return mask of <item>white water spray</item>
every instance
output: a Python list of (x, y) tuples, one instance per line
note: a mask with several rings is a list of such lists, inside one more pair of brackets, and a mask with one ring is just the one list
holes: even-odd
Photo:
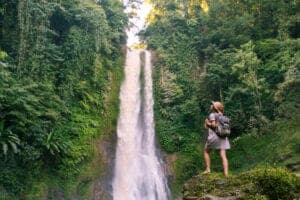
[[(117, 130), (118, 139), (115, 164), (113, 184), (113, 200), (168, 200), (169, 196), (169, 191), (166, 179), (164, 175), (161, 162), (156, 153), (153, 108), (152, 81), (152, 74), (151, 55), (149, 52), (140, 50), (127, 50), (125, 70), (125, 79), (122, 84), (120, 95), (120, 113)], [(144, 52), (144, 58), (142, 63), (141, 56)], [(128, 34), (132, 33), (129, 28)]]

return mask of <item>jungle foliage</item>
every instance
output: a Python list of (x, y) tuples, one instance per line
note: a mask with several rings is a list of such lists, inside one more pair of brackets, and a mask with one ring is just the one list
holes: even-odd
[(90, 159), (92, 148), (91, 142), (93, 137), (99, 135), (101, 123), (105, 123), (104, 114), (108, 112), (107, 102), (110, 98), (111, 82), (122, 57), (121, 45), (125, 42), (124, 28), (127, 24), (127, 17), (123, 12), (123, 8), (121, 2), (117, 0), (103, 0), (97, 2), (90, 0), (0, 0), (0, 159), (0, 190), (12, 194), (17, 198), (25, 194), (33, 180), (46, 173), (51, 174), (58, 179), (65, 180), (78, 174), (81, 165)]
[(263, 134), (269, 134), (272, 129), (272, 121), (299, 121), (299, 101), (300, 93), (299, 89), (300, 61), (300, 41), (299, 37), (300, 29), (299, 1), (292, 0), (288, 1), (283, 0), (273, 1), (264, 0), (260, 1), (239, 1), (235, 0), (181, 1), (160, 0), (152, 2), (155, 9), (149, 18), (150, 24), (146, 31), (141, 34), (148, 43), (148, 48), (155, 51), (155, 102), (156, 126), (159, 143), (166, 152), (178, 154), (179, 158), (175, 165), (176, 174), (175, 181), (180, 184), (203, 167), (202, 148), (199, 144), (205, 137), (203, 126), (203, 121), (207, 116), (211, 100), (219, 100), (225, 103), (225, 111), (231, 118), (233, 133), (233, 138), (250, 133)]

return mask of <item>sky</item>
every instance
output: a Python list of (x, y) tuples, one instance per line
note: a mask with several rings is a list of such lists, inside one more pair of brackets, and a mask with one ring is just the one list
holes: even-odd
[(134, 0), (136, 1), (130, 0), (123, 0), (123, 3), (126, 7), (125, 12), (129, 14), (129, 17), (132, 13), (136, 13), (130, 19), (130, 27), (127, 31), (127, 37), (128, 35), (127, 43), (127, 47), (131, 47), (135, 44), (141, 43), (137, 34), (143, 29), (146, 27), (146, 19), (152, 8), (152, 6), (144, 1), (145, 0)]

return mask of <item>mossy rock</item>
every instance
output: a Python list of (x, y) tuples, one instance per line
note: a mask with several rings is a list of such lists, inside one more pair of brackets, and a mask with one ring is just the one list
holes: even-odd
[(213, 173), (208, 175), (203, 175), (199, 174), (191, 179), (184, 185), (183, 190), (183, 199), (185, 200), (198, 199), (196, 200), (207, 199), (243, 199), (244, 195), (242, 186), (249, 188), (254, 187), (248, 182), (244, 182), (240, 179), (236, 178), (235, 176), (231, 176), (227, 178), (220, 174), (215, 174)]
[(222, 174), (216, 174), (214, 173), (206, 175), (200, 174), (192, 178), (184, 184), (183, 191), (183, 200), (203, 200), (207, 199), (216, 200), (264, 200), (283, 199), (287, 200), (300, 198), (296, 191), (300, 191), (300, 178), (287, 171), (286, 169), (280, 168), (265, 168), (261, 169), (257, 169), (237, 175), (233, 175), (225, 178)]

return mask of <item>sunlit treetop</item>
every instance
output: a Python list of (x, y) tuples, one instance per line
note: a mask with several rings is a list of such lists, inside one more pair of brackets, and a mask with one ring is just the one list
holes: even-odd
[(181, 15), (194, 16), (201, 9), (204, 13), (208, 13), (209, 9), (209, 5), (207, 1), (208, 0), (171, 0), (173, 1), (165, 0), (158, 1), (156, 0), (147, 0), (147, 2), (150, 2), (153, 6), (154, 8), (147, 18), (148, 23), (149, 22), (153, 22), (154, 21), (158, 18), (165, 15), (166, 11), (170, 11), (171, 10), (178, 13), (183, 14)]
[(209, 9), (209, 8), (208, 4), (206, 0), (202, 0), (200, 5), (204, 12), (207, 13), (208, 13)]
[(194, 15), (195, 13), (196, 11), (197, 13), (197, 9), (194, 8), (198, 7), (201, 8), (204, 13), (208, 13), (209, 8), (208, 4), (206, 0), (189, 0), (188, 9), (188, 14), (190, 15)]
[(142, 42), (138, 43), (135, 43), (130, 46), (130, 49), (142, 49), (140, 50), (144, 49), (147, 49), (147, 47), (146, 43)]

